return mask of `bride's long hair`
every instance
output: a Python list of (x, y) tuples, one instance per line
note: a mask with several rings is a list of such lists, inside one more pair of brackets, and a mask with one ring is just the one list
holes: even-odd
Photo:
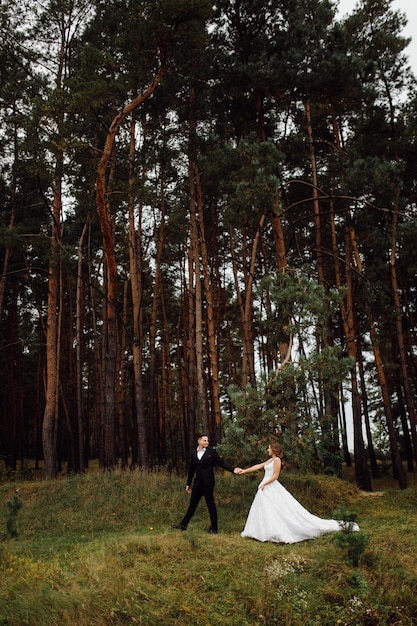
[(281, 467), (283, 468), (285, 467), (284, 456), (281, 445), (277, 442), (271, 442), (270, 445), (271, 449), (276, 456), (280, 458), (282, 463)]

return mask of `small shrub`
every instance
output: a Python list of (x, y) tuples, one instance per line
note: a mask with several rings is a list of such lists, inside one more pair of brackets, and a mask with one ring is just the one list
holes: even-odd
[(353, 532), (353, 528), (357, 521), (357, 512), (348, 510), (344, 507), (340, 507), (334, 511), (332, 515), (333, 518), (341, 521), (343, 532)]
[(338, 547), (346, 552), (348, 561), (352, 566), (357, 567), (361, 560), (369, 542), (368, 536), (364, 533), (360, 531), (354, 531), (353, 529), (357, 519), (357, 515), (355, 511), (350, 511), (343, 507), (341, 507), (335, 511), (332, 516), (336, 519), (341, 520), (342, 524), (342, 532), (338, 533), (334, 538), (334, 542)]
[(366, 578), (358, 571), (346, 579), (349, 585), (363, 596), (369, 593), (369, 584)]
[(6, 526), (8, 535), (12, 537), (17, 537), (18, 533), (17, 524), (17, 515), (18, 511), (22, 508), (23, 504), (22, 500), (15, 493), (12, 500), (8, 500), (6, 504), (7, 508), (7, 513)]
[(343, 531), (334, 536), (335, 544), (347, 554), (348, 561), (352, 566), (357, 567), (359, 564), (369, 542), (369, 539), (367, 535), (360, 531), (354, 532), (350, 531)]

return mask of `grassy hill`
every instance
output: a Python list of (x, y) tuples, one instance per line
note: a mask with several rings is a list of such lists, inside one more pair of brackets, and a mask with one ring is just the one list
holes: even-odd
[[(389, 481), (377, 486), (378, 491), (368, 495), (360, 493), (350, 481), (325, 476), (304, 476), (283, 472), (282, 482), (310, 511), (324, 517), (332, 517), (336, 509), (355, 513), (362, 532), (348, 535), (337, 533), (293, 545), (263, 544), (240, 536), (260, 475), (236, 477), (229, 474), (218, 476), (216, 490), (220, 527), (218, 535), (207, 535), (208, 515), (203, 501), (187, 531), (173, 531), (170, 524), (179, 521), (188, 503), (183, 478), (165, 473), (115, 472), (109, 475), (91, 472), (86, 475), (62, 478), (55, 481), (8, 482), (0, 484), (0, 535), (0, 625), (67, 626), (145, 625), (150, 626), (255, 626), (261, 625), (330, 626), (412, 625), (417, 623), (417, 485), (401, 492)], [(16, 514), (18, 535), (13, 539), (6, 531), (7, 504), (16, 495), (24, 505)]]

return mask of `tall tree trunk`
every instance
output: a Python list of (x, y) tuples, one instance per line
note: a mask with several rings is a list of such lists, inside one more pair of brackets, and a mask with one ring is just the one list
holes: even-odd
[[(414, 470), (414, 462), (413, 447), (412, 436), (410, 436), (410, 430), (405, 407), (405, 403), (403, 397), (403, 392), (401, 382), (401, 373), (396, 369), (395, 376), (396, 383), (395, 387), (398, 399), (398, 409), (400, 416), (403, 433), (403, 444), (407, 462), (407, 467), (408, 471), (413, 472)], [(395, 355), (393, 355), (393, 360), (395, 360)]]
[(347, 432), (347, 423), (345, 407), (344, 398), (343, 386), (341, 382), (340, 387), (340, 410), (339, 408), (340, 416), (340, 427), (343, 453), (345, 462), (347, 467), (351, 467), (352, 463), (351, 456), (349, 450)]
[[(97, 168), (96, 179), (96, 202), (102, 235), (107, 274), (105, 317), (107, 322), (107, 340), (105, 348), (104, 393), (104, 411), (103, 418), (104, 440), (104, 452), (103, 467), (110, 469), (116, 465), (116, 451), (114, 438), (116, 409), (115, 387), (116, 383), (117, 341), (117, 319), (116, 315), (117, 279), (117, 267), (115, 255), (115, 245), (108, 208), (106, 196), (107, 191), (106, 175), (108, 166), (112, 156), (118, 131), (126, 118), (152, 94), (164, 76), (167, 65), (163, 62), (148, 87), (139, 95), (124, 106), (115, 116), (108, 130), (103, 152)], [(141, 459), (141, 463), (146, 463), (146, 459)]]
[[(323, 233), (324, 227), (319, 194), (319, 182), (317, 170), (317, 163), (310, 100), (308, 97), (304, 103), (305, 109), (312, 178), (312, 199), (314, 214), (314, 220), (315, 252), (319, 284), (328, 292), (327, 270), (323, 242)], [(324, 400), (323, 411), (321, 418), (323, 434), (323, 459), (325, 464), (335, 468), (337, 472), (341, 472), (340, 444), (338, 433), (338, 381), (327, 380), (322, 382), (322, 395)], [(333, 345), (332, 320), (330, 312), (326, 311), (326, 321), (320, 330), (320, 340), (324, 346)]]
[[(157, 333), (158, 312), (162, 307), (162, 301), (163, 297), (162, 288), (162, 267), (165, 237), (166, 212), (165, 201), (165, 188), (164, 173), (162, 168), (160, 178), (160, 222), (159, 226), (155, 231), (156, 246), (155, 269), (155, 276), (149, 334), (149, 351), (150, 355), (149, 370), (149, 411), (150, 427), (152, 431), (157, 431), (158, 437), (158, 446), (160, 461), (165, 460), (165, 454), (162, 450), (165, 445), (165, 440), (164, 433), (166, 421), (166, 413), (165, 406), (168, 399), (162, 396), (158, 403), (158, 396), (161, 391), (169, 393), (168, 388), (161, 381), (162, 389), (158, 387), (157, 382), (158, 378), (157, 373), (156, 345)], [(166, 345), (161, 345), (161, 355), (164, 361), (166, 354)], [(162, 365), (161, 374), (162, 379), (165, 373), (165, 368), (169, 364), (166, 362)], [(162, 323), (165, 329), (166, 320)], [(165, 409), (160, 408), (161, 402)], [(166, 338), (165, 331), (162, 336)]]
[(137, 452), (138, 458), (132, 458), (133, 467), (137, 465), (143, 468), (148, 468), (148, 450), (143, 401), (143, 331), (142, 327), (143, 321), (143, 290), (142, 277), (143, 271), (141, 243), (142, 239), (142, 210), (140, 206), (138, 217), (135, 221), (135, 196), (133, 192), (135, 168), (135, 120), (132, 119), (130, 131), (130, 169), (129, 184), (130, 188), (129, 207), (129, 260), (133, 314), (133, 340), (132, 344), (134, 387), (134, 397), (136, 416)]
[(368, 491), (372, 490), (371, 481), (367, 462), (362, 429), (361, 406), (360, 395), (357, 380), (356, 366), (357, 356), (357, 341), (356, 343), (357, 330), (355, 322), (354, 309), (353, 281), (352, 276), (352, 244), (351, 227), (349, 214), (347, 214), (345, 226), (345, 274), (346, 296), (346, 305), (342, 310), (342, 316), (348, 356), (355, 360), (355, 364), (351, 370), (352, 408), (353, 424), (354, 446), (355, 474), (357, 484), (359, 488)]
[[(271, 221), (276, 255), (277, 267), (278, 271), (284, 272), (287, 266), (287, 257), (285, 243), (284, 233), (279, 205), (279, 198), (277, 197), (275, 201), (275, 206), (271, 215)], [(257, 128), (257, 134), (260, 142), (266, 142), (267, 140), (265, 125), (264, 105), (262, 93), (259, 90), (256, 94)], [(287, 360), (291, 338), (289, 334), (283, 331), (280, 338), (279, 347), (280, 360), (281, 364)], [(282, 328), (289, 328), (289, 320), (283, 320)]]
[[(4, 253), (2, 272), (0, 278), (0, 321), (1, 321), (3, 314), (4, 299), (6, 288), (9, 263), (12, 255), (12, 247), (7, 246)], [(8, 228), (11, 232), (14, 228), (15, 220), (16, 187), (15, 166), (12, 169), (12, 180), (10, 206), (10, 215)], [(16, 123), (13, 128), (14, 146), (14, 160), (17, 161), (18, 157), (18, 141)], [(13, 119), (16, 119), (15, 110), (16, 103), (14, 103)]]
[[(417, 418), (414, 404), (413, 395), (411, 391), (407, 366), (407, 359), (403, 329), (403, 318), (399, 287), (397, 257), (397, 248), (398, 226), (400, 211), (401, 188), (399, 184), (394, 195), (391, 231), (390, 271), (391, 289), (394, 306), (396, 331), (399, 354), (400, 369), (404, 391), (405, 400), (415, 442), (416, 433), (415, 428)], [(393, 158), (398, 162), (400, 161), (397, 149), (397, 142), (398, 138), (394, 100), (391, 91), (391, 84), (385, 70), (385, 64), (381, 63), (378, 67), (380, 73), (380, 77), (384, 83), (388, 106), (391, 131), (391, 140), (390, 144)], [(392, 439), (391, 446), (394, 467), (398, 472), (399, 486), (403, 489), (407, 487), (406, 476), (396, 439)]]
[[(399, 213), (399, 199), (400, 193), (398, 190), (393, 215), (391, 238), (390, 268), (391, 290), (394, 305), (396, 334), (397, 335), (398, 353), (403, 388), (405, 401), (411, 425), (415, 426), (417, 419), (412, 393), (409, 381), (409, 377), (407, 365), (407, 356), (403, 328), (403, 319), (399, 288), (397, 256), (397, 237)], [(405, 477), (399, 480), (401, 488), (404, 488), (407, 484), (403, 485)]]
[[(370, 307), (369, 302), (365, 301), (365, 309), (373, 353), (376, 371), (381, 390), (389, 435), (391, 454), (394, 472), (398, 478), (401, 489), (406, 487), (406, 478), (401, 459), (392, 411), (391, 401), (384, 369), (383, 361), (375, 329), (376, 327), (373, 314)], [(363, 268), (355, 233), (352, 225), (349, 230), (352, 253), (359, 273), (363, 275)], [(371, 438), (371, 434), (368, 428), (368, 437)], [(372, 471), (376, 472), (375, 466)], [(371, 440), (369, 442), (371, 446)]]
[(61, 193), (62, 181), (61, 177), (62, 155), (58, 155), (58, 159), (54, 183), (52, 231), (48, 277), (48, 290), (46, 336), (46, 371), (45, 404), (42, 433), (42, 437), (44, 460), (44, 475), (46, 479), (52, 479), (56, 477), (57, 447), (57, 425), (58, 373), (58, 336), (59, 274), (59, 258), (61, 235), (60, 229), (61, 211)]
[(209, 434), (209, 427), (206, 384), (204, 373), (203, 323), (203, 307), (200, 250), (200, 234), (198, 224), (198, 168), (196, 164), (197, 153), (196, 144), (196, 135), (197, 121), (195, 111), (196, 90), (191, 86), (189, 101), (189, 149), (190, 153), (188, 166), (189, 186), (189, 218), (190, 222), (189, 231), (190, 244), (189, 249), (189, 285), (190, 293), (193, 293), (194, 305), (195, 350), (195, 358), (197, 390), (197, 408), (200, 414), (199, 421), (201, 431)]
[(215, 325), (214, 303), (213, 286), (210, 278), (211, 274), (209, 264), (204, 220), (204, 216), (201, 183), (201, 175), (197, 165), (195, 165), (194, 179), (196, 189), (201, 245), (201, 256), (203, 271), (203, 275), (204, 293), (206, 305), (207, 342), (209, 375), (212, 405), (212, 426), (210, 430), (214, 431), (215, 441), (220, 442), (222, 434), (222, 422), (220, 398), (219, 375), (219, 361), (218, 346)]
[(200, 432), (204, 428), (201, 422), (197, 422), (195, 390), (196, 386), (196, 352), (195, 305), (194, 272), (193, 263), (194, 255), (190, 252), (191, 244), (190, 242), (188, 253), (188, 280), (184, 276), (183, 320), (184, 352), (184, 368), (183, 385), (184, 389), (185, 427), (188, 435), (187, 440), (187, 457), (190, 450), (195, 443), (196, 431)]
[[(42, 434), (44, 461), (44, 475), (47, 480), (55, 477), (56, 473), (57, 449), (57, 423), (58, 389), (59, 383), (58, 366), (59, 362), (58, 343), (59, 272), (60, 260), (62, 197), (62, 184), (64, 155), (58, 142), (54, 142), (55, 148), (55, 167), (53, 185), (53, 194), (50, 257), (48, 275), (48, 288), (46, 338), (46, 370), (45, 405)], [(61, 37), (55, 86), (57, 93), (61, 93), (67, 52), (66, 29), (60, 24)], [(63, 140), (63, 111), (59, 110), (57, 115), (58, 138)]]
[[(170, 348), (169, 327), (165, 302), (165, 297), (164, 290), (162, 287), (160, 293), (162, 320), (161, 366), (161, 383), (159, 391), (160, 399), (160, 411), (164, 418), (168, 441), (170, 445), (170, 457), (173, 468), (177, 466), (177, 447), (176, 447), (178, 435), (182, 435), (182, 429), (177, 427), (181, 422), (174, 423), (174, 415), (177, 415), (179, 420), (178, 412), (174, 411), (172, 406), (174, 395), (171, 391), (173, 385), (172, 364), (170, 354)], [(165, 463), (168, 457), (166, 447), (164, 447), (162, 461)]]
[(122, 469), (126, 469), (128, 465), (128, 444), (126, 420), (126, 371), (127, 369), (125, 356), (126, 356), (128, 319), (129, 297), (128, 299), (129, 288), (129, 280), (124, 280), (123, 291), (123, 301), (122, 322), (119, 334), (120, 334), (119, 345), (117, 371), (117, 385), (116, 389), (117, 403), (117, 413), (118, 417), (117, 421), (118, 443), (118, 455)]
[(88, 273), (90, 277), (90, 298), (91, 326), (93, 334), (93, 351), (92, 355), (93, 361), (92, 367), (93, 373), (93, 396), (96, 410), (92, 413), (94, 418), (92, 425), (89, 415), (87, 415), (88, 425), (85, 423), (86, 431), (86, 446), (89, 441), (88, 432), (88, 427), (92, 428), (97, 447), (97, 455), (99, 459), (100, 466), (103, 465), (104, 454), (101, 427), (103, 420), (103, 392), (104, 388), (103, 375), (101, 364), (101, 356), (104, 351), (104, 346), (100, 345), (97, 315), (96, 292), (99, 288), (97, 279), (94, 279), (91, 258), (91, 227), (89, 227), (88, 254)]
[(246, 251), (246, 226), (244, 227), (242, 251), (242, 261), (244, 266), (243, 275), (244, 280), (243, 297), (239, 279), (235, 249), (235, 241), (232, 228), (229, 228), (230, 240), (230, 249), (232, 261), (232, 266), (237, 300), (240, 312), (243, 336), (243, 343), (241, 383), (243, 388), (249, 384), (254, 385), (256, 380), (255, 374), (254, 357), (253, 332), (253, 288), (256, 258), (262, 229), (267, 215), (262, 214), (250, 247), (249, 267), (246, 269), (247, 256)]
[(310, 153), (310, 159), (312, 174), (312, 198), (314, 213), (314, 223), (315, 249), (317, 265), (317, 270), (319, 279), (319, 283), (323, 286), (325, 285), (325, 274), (323, 248), (322, 237), (322, 220), (320, 208), (320, 204), (318, 190), (318, 181), (314, 139), (312, 124), (310, 99), (305, 100), (305, 110)]
[[(346, 217), (345, 230), (345, 276), (346, 298), (340, 301), (340, 309), (348, 356), (354, 360), (355, 364), (351, 370), (351, 402), (353, 423), (355, 473), (357, 485), (368, 492), (372, 490), (371, 481), (367, 464), (362, 429), (360, 394), (357, 381), (356, 366), (357, 355), (356, 334), (354, 315), (353, 281), (351, 276), (353, 259), (352, 242), (350, 218), (348, 213)], [(342, 285), (342, 281), (334, 218), (334, 214), (331, 210), (331, 234), (336, 284), (339, 289)]]
[(190, 268), (189, 277), (189, 289), (193, 294), (194, 304), (193, 308), (194, 312), (194, 318), (193, 323), (195, 330), (195, 357), (197, 388), (197, 405), (200, 416), (199, 420), (201, 432), (208, 433), (208, 417), (206, 395), (206, 387), (204, 375), (203, 354), (203, 317), (202, 286), (200, 264), (199, 232), (197, 221), (197, 208), (196, 187), (194, 178), (196, 166), (194, 162), (190, 162), (189, 167), (189, 178), (190, 192), (189, 205), (190, 231), (189, 264)]
[(78, 455), (78, 467), (80, 472), (84, 472), (84, 436), (83, 413), (83, 404), (82, 391), (83, 387), (82, 366), (82, 327), (83, 329), (82, 321), (84, 317), (85, 300), (83, 296), (84, 284), (82, 267), (83, 261), (83, 250), (84, 240), (88, 230), (88, 223), (86, 220), (79, 240), (78, 249), (77, 279), (76, 290), (76, 360), (77, 416), (77, 433)]
[(368, 406), (368, 402), (366, 390), (365, 372), (365, 368), (361, 342), (358, 337), (358, 349), (357, 356), (358, 370), (360, 381), (361, 397), (364, 416), (365, 429), (367, 438), (368, 448), (368, 454), (372, 473), (372, 477), (376, 479), (380, 477), (380, 474), (377, 462), (372, 436), (371, 424)]

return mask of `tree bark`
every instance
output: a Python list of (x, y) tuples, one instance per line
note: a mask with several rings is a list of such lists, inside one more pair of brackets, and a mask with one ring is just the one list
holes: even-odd
[[(351, 228), (349, 213), (347, 213), (345, 225), (345, 276), (346, 298), (340, 301), (340, 309), (348, 356), (354, 360), (355, 364), (351, 370), (351, 401), (353, 422), (355, 474), (358, 487), (367, 491), (372, 491), (372, 487), (367, 463), (362, 430), (361, 405), (356, 371), (357, 347), (355, 338), (356, 334), (354, 315), (353, 281), (351, 275), (353, 258)], [(341, 288), (342, 282), (333, 210), (331, 216), (332, 249), (334, 261), (336, 287)]]
[(232, 266), (236, 292), (237, 300), (240, 312), (243, 335), (243, 343), (242, 364), (241, 383), (243, 388), (249, 384), (254, 385), (256, 380), (254, 362), (253, 327), (253, 287), (256, 257), (258, 250), (262, 228), (266, 219), (266, 215), (262, 214), (250, 247), (249, 267), (246, 270), (246, 226), (243, 230), (242, 261), (244, 265), (243, 276), (244, 280), (243, 299), (240, 285), (235, 250), (235, 242), (232, 228), (229, 229), (230, 237), (230, 249), (232, 261)]
[(193, 304), (194, 318), (192, 323), (195, 330), (195, 346), (190, 346), (190, 350), (195, 350), (195, 358), (197, 389), (197, 405), (200, 416), (198, 420), (200, 430), (204, 433), (208, 433), (209, 429), (203, 359), (203, 335), (202, 288), (200, 264), (199, 243), (199, 235), (197, 221), (197, 209), (196, 188), (194, 178), (196, 165), (190, 161), (189, 168), (189, 181), (190, 189), (189, 208), (190, 230), (189, 263), (189, 289), (193, 296)]
[[(375, 328), (375, 322), (373, 314), (370, 307), (369, 302), (365, 301), (365, 309), (375, 363), (378, 380), (381, 390), (387, 425), (389, 435), (391, 454), (394, 472), (398, 478), (401, 489), (406, 487), (407, 483), (405, 473), (402, 464), (398, 443), (398, 438), (395, 429), (390, 396), (384, 368), (383, 361)], [(354, 259), (359, 272), (363, 275), (363, 267), (356, 239), (355, 231), (351, 225), (349, 230), (350, 236), (350, 243)], [(368, 428), (368, 437), (372, 436)]]
[[(399, 211), (398, 202), (399, 204), (399, 191), (394, 206), (391, 236), (390, 270), (391, 288), (395, 314), (395, 321), (398, 349), (398, 354), (404, 395), (410, 422), (414, 428), (417, 421), (416, 411), (410, 386), (407, 364), (407, 356), (403, 328), (402, 310), (400, 297), (398, 276), (397, 253), (397, 238)], [(400, 485), (401, 489), (406, 487), (405, 473), (404, 476), (399, 478)], [(400, 474), (401, 477), (401, 468), (399, 468)]]
[(201, 183), (201, 174), (196, 164), (194, 178), (196, 189), (200, 236), (201, 252), (201, 256), (203, 271), (203, 275), (204, 293), (206, 305), (207, 342), (209, 378), (209, 383), (211, 391), (212, 409), (212, 425), (210, 430), (214, 431), (215, 441), (217, 442), (221, 441), (222, 431), (222, 420), (220, 398), (219, 375), (219, 360), (218, 345), (215, 324), (214, 303), (213, 286), (210, 278), (211, 274), (209, 264), (204, 219), (203, 205)]
[[(112, 469), (116, 463), (116, 452), (114, 438), (116, 407), (115, 391), (116, 377), (117, 347), (117, 313), (116, 308), (117, 286), (117, 267), (115, 253), (115, 244), (108, 209), (106, 197), (106, 173), (113, 151), (118, 132), (125, 119), (151, 95), (161, 81), (166, 71), (166, 65), (163, 61), (152, 81), (141, 94), (126, 104), (115, 116), (108, 130), (103, 153), (98, 165), (96, 177), (96, 203), (102, 235), (107, 274), (107, 278), (105, 315), (107, 323), (107, 340), (105, 348), (104, 379), (104, 412), (103, 416), (104, 444), (104, 454), (103, 465), (105, 469)], [(140, 462), (147, 462), (142, 458)]]
[[(157, 448), (161, 462), (165, 460), (165, 435), (167, 418), (166, 413), (166, 408), (167, 399), (163, 393), (168, 392), (168, 387), (164, 384), (165, 370), (169, 363), (166, 359), (169, 350), (164, 342), (167, 338), (166, 331), (166, 318), (163, 322), (163, 343), (161, 347), (161, 355), (163, 362), (161, 369), (161, 387), (158, 388), (157, 359), (156, 343), (157, 333), (158, 311), (163, 309), (162, 274), (162, 267), (165, 238), (166, 211), (165, 202), (165, 188), (164, 173), (162, 167), (160, 178), (160, 225), (155, 231), (156, 246), (155, 269), (155, 276), (149, 334), (149, 356), (150, 360), (149, 369), (149, 409), (150, 429), (158, 435)], [(153, 442), (153, 453), (155, 449), (155, 442)]]
[(54, 182), (53, 212), (49, 270), (48, 275), (48, 291), (46, 337), (46, 372), (45, 405), (42, 432), (42, 437), (44, 460), (44, 478), (53, 479), (56, 475), (57, 447), (57, 409), (58, 387), (58, 338), (59, 270), (59, 254), (61, 235), (60, 228), (62, 183), (61, 176), (61, 162), (58, 162)]
[(82, 321), (84, 318), (85, 301), (83, 297), (83, 285), (84, 285), (82, 268), (84, 239), (88, 231), (88, 222), (85, 222), (79, 241), (78, 246), (77, 280), (76, 289), (76, 371), (77, 405), (77, 425), (78, 463), (79, 471), (84, 473), (84, 437), (83, 414), (83, 404), (82, 391), (83, 387), (82, 372)]
[(136, 411), (136, 418), (137, 450), (138, 458), (132, 458), (132, 467), (139, 466), (145, 469), (148, 465), (148, 451), (143, 402), (143, 332), (142, 328), (143, 314), (142, 255), (141, 245), (142, 235), (142, 211), (140, 207), (137, 221), (135, 218), (135, 202), (133, 190), (135, 166), (135, 123), (132, 118), (130, 141), (130, 169), (129, 184), (130, 188), (129, 207), (129, 261), (133, 316), (133, 340), (132, 344), (134, 387), (134, 399)]
[(128, 446), (126, 420), (126, 371), (127, 369), (125, 356), (126, 355), (129, 300), (128, 296), (129, 288), (129, 280), (125, 279), (123, 287), (123, 300), (122, 321), (119, 333), (120, 336), (117, 362), (117, 384), (116, 388), (117, 404), (117, 413), (118, 417), (117, 421), (118, 443), (118, 455), (120, 459), (120, 464), (122, 469), (126, 469), (128, 465)]

